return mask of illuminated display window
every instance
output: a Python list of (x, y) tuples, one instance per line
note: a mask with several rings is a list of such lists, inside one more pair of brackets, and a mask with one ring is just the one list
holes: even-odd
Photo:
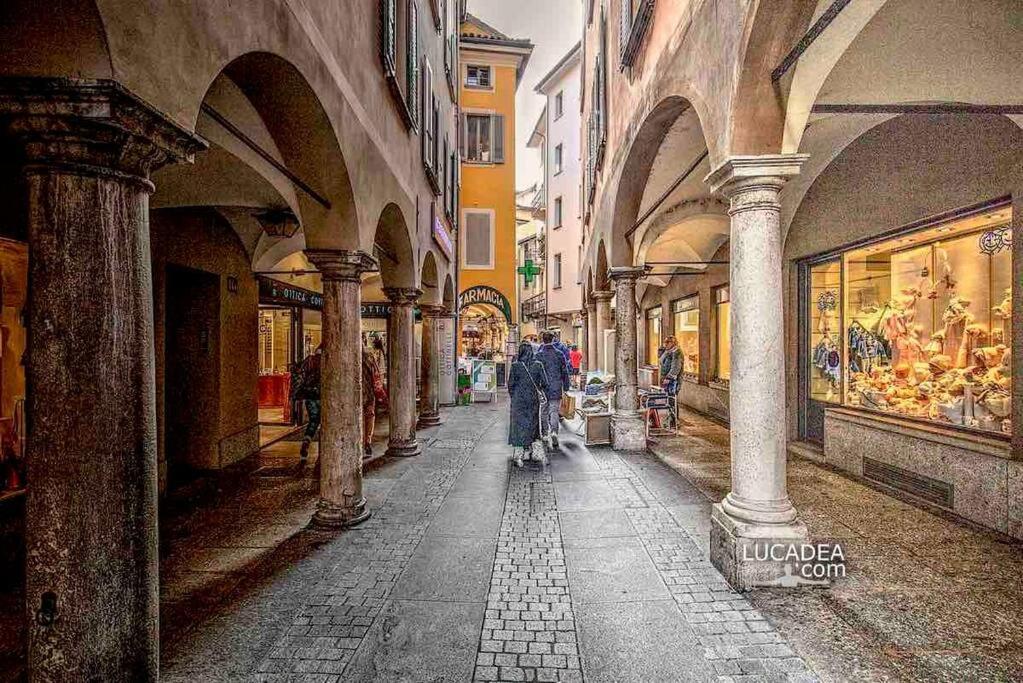
[(672, 310), (673, 314), (673, 332), (682, 354), (683, 364), (683, 374), (692, 379), (697, 378), (699, 374), (700, 319), (698, 295), (694, 295), (673, 302)]

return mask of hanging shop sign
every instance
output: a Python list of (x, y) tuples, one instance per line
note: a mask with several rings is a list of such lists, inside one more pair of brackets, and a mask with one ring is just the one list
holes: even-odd
[(453, 243), (450, 235), (440, 219), (441, 218), (435, 216), (433, 219), (432, 234), (434, 241), (438, 244), (449, 260), (453, 257)]
[(268, 277), (258, 277), (260, 303), (264, 303), (303, 307), (322, 311), (323, 305), (323, 294), (292, 285)]
[(511, 306), (508, 300), (501, 292), (494, 288), (486, 285), (477, 285), (466, 290), (459, 295), (458, 300), (458, 306), (459, 312), (470, 305), (485, 304), (491, 305), (501, 311), (509, 325), (513, 322), (512, 319)]
[[(392, 305), (388, 302), (362, 302), (360, 310), (360, 317), (364, 319), (385, 319), (389, 318), (392, 310)], [(421, 311), (417, 306), (414, 310), (414, 315), (416, 320), (421, 320)]]

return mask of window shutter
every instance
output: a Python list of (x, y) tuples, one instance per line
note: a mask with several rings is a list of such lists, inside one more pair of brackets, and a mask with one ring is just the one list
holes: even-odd
[(385, 73), (394, 76), (396, 68), (396, 52), (395, 48), (396, 36), (396, 0), (381, 0), (380, 4), (381, 12), (381, 56)]
[(491, 129), (492, 139), (492, 160), (496, 163), (504, 163), (504, 115), (492, 115)]
[(427, 168), (432, 168), (432, 158), (430, 153), (432, 133), (431, 127), (432, 121), (432, 94), (433, 90), (432, 77), (432, 68), (429, 61), (424, 60), (424, 66), (422, 74), (422, 101), (423, 121), (421, 141), (422, 143), (422, 155), (423, 161)]
[(418, 83), (420, 70), (418, 52), (418, 10), (415, 0), (409, 0), (408, 9), (407, 52), (407, 63), (408, 67), (407, 80), (407, 105), (410, 109), (411, 117), (414, 126), (419, 126), (419, 102)]
[(467, 141), (467, 131), (468, 127), (467, 122), (467, 118), (464, 114), (458, 116), (459, 128), (458, 132), (459, 144), (459, 154), (461, 159), (466, 159)]
[(629, 43), (633, 20), (632, 4), (632, 0), (621, 0), (620, 23), (619, 44), (621, 56), (623, 59)]

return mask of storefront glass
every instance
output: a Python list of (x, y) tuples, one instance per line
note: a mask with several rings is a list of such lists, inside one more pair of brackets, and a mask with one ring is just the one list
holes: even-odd
[(1011, 211), (1006, 207), (979, 213), (848, 251), (835, 260), (810, 267), (808, 357), (811, 398), (958, 426), (1009, 433), (1011, 382), (1009, 347), (1011, 343)]
[(646, 363), (654, 367), (658, 362), (658, 353), (661, 346), (662, 318), (662, 308), (658, 306), (647, 310), (646, 317)]
[(693, 378), (697, 377), (699, 373), (700, 319), (699, 310), (699, 299), (698, 294), (673, 302), (673, 331), (681, 352), (683, 360), (683, 374)]
[(25, 403), (26, 389), (24, 359), (27, 343), (27, 335), (23, 315), (26, 302), (28, 274), (28, 249), (24, 243), (0, 238), (0, 499), (22, 489), (25, 481)]
[(728, 285), (714, 289), (715, 311), (715, 338), (716, 342), (715, 365), (714, 379), (726, 381), (730, 379), (730, 294)]

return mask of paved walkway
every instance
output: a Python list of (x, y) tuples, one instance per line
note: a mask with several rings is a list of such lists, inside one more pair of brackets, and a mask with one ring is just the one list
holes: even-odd
[[(937, 511), (932, 513), (801, 458), (789, 457), (788, 490), (813, 539), (841, 542), (848, 559), (848, 576), (825, 590), (758, 590), (749, 594), (750, 601), (781, 631), (823, 680), (839, 681), (1023, 681), (1023, 544)], [(731, 487), (727, 429), (691, 413), (684, 417), (684, 435), (655, 443), (654, 450), (710, 501), (720, 500)], [(697, 504), (676, 515), (687, 531), (704, 544), (708, 538), (709, 506)]]
[[(420, 458), (386, 462), (367, 475), (367, 493), (374, 515), (364, 526), (337, 536), (298, 529), (312, 510), (311, 481), (293, 478), (267, 482), (267, 490), (245, 492), (230, 508), (243, 520), (262, 517), (260, 510), (277, 509), (253, 540), (239, 539), (233, 551), (220, 539), (206, 557), (196, 536), (173, 550), (166, 564), (164, 681), (591, 681), (817, 680), (805, 664), (751, 602), (730, 590), (707, 560), (700, 542), (676, 520), (694, 505), (707, 506), (701, 492), (651, 455), (622, 458), (605, 449), (590, 452), (570, 437), (547, 469), (510, 467), (505, 404), (448, 410), (445, 425), (420, 434), (427, 447)], [(233, 525), (207, 521), (231, 535)], [(288, 538), (273, 543), (276, 529)]]
[(163, 511), (161, 579), (162, 681), (544, 681), (1023, 681), (1023, 554), (1020, 544), (914, 507), (803, 460), (790, 459), (790, 492), (816, 539), (840, 539), (849, 554), (849, 578), (825, 590), (758, 590), (742, 596), (731, 591), (707, 560), (710, 505), (728, 490), (728, 433), (722, 427), (688, 414), (684, 435), (656, 443), (656, 454), (620, 456), (605, 448), (589, 450), (570, 437), (547, 469), (510, 467), (505, 403), (447, 410), (444, 425), (420, 433), (425, 453), (415, 459), (376, 459), (365, 478), (372, 519), (343, 535), (306, 530), (317, 499), (310, 466), (298, 467), (296, 441), (277, 442), (262, 455), (263, 469), (219, 491), (211, 503), (179, 501)]

